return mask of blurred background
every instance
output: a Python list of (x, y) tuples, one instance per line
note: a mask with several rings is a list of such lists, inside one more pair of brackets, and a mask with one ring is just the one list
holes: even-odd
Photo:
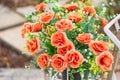
[[(34, 69), (28, 70), (24, 69), (26, 64), (27, 65), (28, 65), (32, 58), (29, 54), (26, 53), (24, 49), (25, 43), (25, 42), (21, 37), (21, 35), (20, 30), (24, 22), (26, 21), (25, 16), (27, 14), (32, 13), (30, 12), (34, 11), (34, 6), (39, 3), (43, 1), (41, 0), (0, 0), (0, 80), (18, 80), (19, 77), (19, 80), (44, 80), (44, 79), (40, 77), (43, 76), (40, 70), (36, 70)], [(115, 14), (120, 14), (120, 0), (91, 0), (94, 6), (98, 6), (98, 4), (103, 3), (111, 5), (110, 10), (115, 12)], [(119, 56), (117, 58), (117, 63), (115, 67), (115, 71), (116, 75), (118, 78), (117, 80), (119, 80), (120, 78), (120, 53)], [(64, 3), (64, 1), (70, 1), (68, 0), (59, 0)]]

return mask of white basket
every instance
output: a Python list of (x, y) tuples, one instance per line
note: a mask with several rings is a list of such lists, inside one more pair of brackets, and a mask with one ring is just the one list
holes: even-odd
[(111, 26), (115, 24), (116, 31), (118, 31), (120, 28), (118, 21), (120, 18), (120, 13), (117, 17), (110, 22), (104, 27), (104, 31), (110, 39), (114, 42), (116, 46), (120, 49), (120, 42), (114, 34), (109, 30), (111, 28), (109, 27), (113, 27)]
[[(113, 27), (111, 26), (115, 24), (116, 31), (118, 32), (120, 29), (120, 27), (118, 21), (120, 18), (120, 14), (110, 22), (104, 27), (104, 31), (107, 35), (114, 43), (120, 50), (120, 40), (118, 40), (118, 38), (110, 31), (110, 27)], [(117, 80), (116, 77), (115, 72), (113, 72), (112, 76), (112, 80)]]

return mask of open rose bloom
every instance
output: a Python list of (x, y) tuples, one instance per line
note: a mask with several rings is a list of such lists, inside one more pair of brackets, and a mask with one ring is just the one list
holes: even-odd
[[(114, 63), (113, 59), (114, 59), (113, 55), (111, 53), (113, 49), (113, 44), (109, 38), (105, 35), (97, 32), (101, 26), (103, 27), (107, 24), (109, 20), (108, 19), (100, 15), (103, 14), (104, 16), (104, 12), (98, 12), (97, 13), (98, 9), (86, 4), (89, 0), (80, 0), (76, 3), (72, 3), (66, 4), (59, 6), (53, 5), (53, 7), (48, 10), (46, 10), (47, 3), (41, 3), (36, 6), (35, 5), (35, 10), (32, 14), (32, 16), (36, 18), (31, 18), (28, 22), (24, 23), (23, 28), (22, 26), (21, 33), (22, 37), (26, 40), (26, 48), (28, 52), (34, 58), (33, 62), (37, 63), (37, 67), (41, 68), (42, 69), (49, 70), (55, 73), (61, 73), (65, 71), (66, 70), (68, 70), (68, 72), (71, 79), (72, 74), (79, 72), (79, 74), (83, 75), (82, 79), (87, 78), (86, 79), (89, 78), (90, 74), (94, 76), (92, 80), (99, 80), (97, 76), (100, 76), (100, 74), (108, 73), (112, 68), (112, 64)], [(86, 77), (86, 71), (89, 75)]]

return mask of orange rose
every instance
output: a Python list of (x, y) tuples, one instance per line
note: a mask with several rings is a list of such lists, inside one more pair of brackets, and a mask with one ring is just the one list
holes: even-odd
[(100, 19), (100, 23), (102, 27), (106, 26), (108, 24), (108, 20), (104, 19)]
[(52, 20), (54, 16), (54, 12), (53, 11), (50, 11), (42, 13), (40, 21), (42, 21), (44, 23), (48, 23)]
[(113, 58), (112, 54), (108, 51), (105, 51), (103, 52), (99, 55), (96, 57), (96, 64), (101, 67), (104, 71), (108, 71), (111, 70), (113, 62)]
[(40, 10), (41, 11), (45, 10), (46, 6), (46, 5), (43, 1), (43, 3), (38, 4), (40, 5), (35, 6), (35, 10)]
[(62, 31), (67, 30), (72, 30), (73, 29), (73, 25), (71, 21), (67, 19), (63, 19), (61, 20), (55, 24), (55, 25), (57, 29)]
[(56, 70), (55, 71), (59, 72), (63, 72), (67, 67), (67, 64), (64, 57), (63, 56), (59, 54), (55, 54), (52, 58), (52, 64), (51, 62), (52, 67)]
[(35, 38), (31, 39), (31, 40), (27, 42), (26, 46), (29, 51), (30, 51), (31, 55), (33, 55), (34, 56), (37, 51), (40, 47), (40, 44), (38, 39), (36, 38)]
[(37, 59), (37, 63), (40, 68), (46, 68), (50, 66), (50, 56), (48, 54), (44, 53), (45, 54), (40, 54)]
[(70, 11), (74, 10), (78, 8), (78, 5), (74, 3), (70, 3), (72, 4), (68, 4), (64, 5), (65, 9), (68, 9), (66, 10)]
[(22, 38), (24, 38), (26, 33), (32, 32), (33, 30), (33, 25), (30, 23), (24, 23), (23, 28), (22, 26), (21, 32)]
[(67, 63), (68, 63), (70, 67), (74, 68), (78, 68), (80, 64), (82, 64), (84, 60), (84, 59), (81, 53), (73, 49), (73, 50), (68, 51), (65, 55), (65, 59)]
[(39, 23), (35, 23), (33, 26), (33, 32), (36, 32), (41, 30), (42, 28), (42, 24), (43, 26), (42, 22), (37, 22)]
[(91, 43), (89, 45), (90, 49), (92, 50), (94, 54), (98, 55), (102, 53), (103, 52), (108, 50), (108, 46), (107, 46), (106, 42), (102, 41), (91, 41)]
[(89, 44), (91, 42), (92, 36), (91, 34), (87, 33), (85, 34), (84, 32), (83, 34), (79, 34), (76, 38), (76, 40), (85, 44)]
[(95, 9), (90, 6), (85, 6), (83, 9), (84, 14), (85, 12), (85, 16), (87, 14), (91, 16), (95, 15), (96, 13)]
[(58, 47), (62, 47), (66, 45), (68, 40), (66, 34), (63, 32), (58, 31), (54, 33), (53, 33), (51, 37), (51, 44), (54, 46)]
[(76, 14), (70, 13), (68, 15), (68, 19), (72, 21), (73, 22), (81, 22), (82, 20), (82, 18)]
[(64, 47), (58, 48), (57, 49), (57, 53), (58, 53), (64, 56), (67, 52), (68, 51), (72, 50), (70, 49), (75, 49), (75, 48), (72, 42), (68, 40), (66, 45)]

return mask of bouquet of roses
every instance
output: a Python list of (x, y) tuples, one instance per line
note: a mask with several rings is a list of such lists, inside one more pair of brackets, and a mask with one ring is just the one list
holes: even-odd
[(107, 72), (111, 70), (113, 62), (113, 56), (111, 52), (113, 48), (112, 44), (113, 44), (108, 37), (101, 33), (98, 33), (99, 28), (101, 28), (105, 26), (108, 22), (107, 18), (106, 17), (106, 9), (105, 7), (100, 9), (95, 9), (87, 0), (85, 1), (79, 1), (76, 3), (71, 3), (60, 6), (57, 4), (53, 5), (50, 9), (46, 10), (46, 4), (45, 2), (38, 4), (40, 5), (35, 6), (35, 11), (30, 15), (26, 16), (29, 21), (29, 22), (24, 23), (24, 24), (21, 30), (22, 37), (26, 40), (26, 47), (27, 49), (33, 57), (34, 58), (36, 58), (32, 61), (42, 69), (50, 69), (52, 73), (50, 74), (54, 75), (56, 73), (60, 73), (66, 70), (67, 69), (71, 80), (75, 80), (72, 74), (77, 72), (82, 75), (82, 79), (88, 80), (90, 75), (91, 75), (92, 79), (98, 79), (100, 74), (105, 74), (105, 76)]

